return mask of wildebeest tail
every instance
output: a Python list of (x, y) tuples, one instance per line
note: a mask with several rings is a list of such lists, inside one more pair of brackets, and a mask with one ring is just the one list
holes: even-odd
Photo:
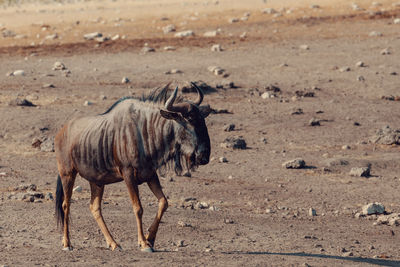
[(64, 226), (64, 211), (62, 207), (63, 202), (64, 198), (64, 194), (63, 187), (60, 175), (58, 175), (57, 180), (56, 197), (55, 208), (55, 212), (57, 220), (57, 224), (58, 226), (60, 225)]

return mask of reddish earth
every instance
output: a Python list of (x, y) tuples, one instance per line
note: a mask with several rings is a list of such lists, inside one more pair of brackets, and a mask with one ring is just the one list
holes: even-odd
[[(355, 11), (347, 1), (317, 1), (321, 8), (311, 8), (312, 1), (267, 2), (257, 1), (247, 6), (240, 1), (203, 2), (195, 0), (183, 3), (172, 1), (95, 2), (57, 5), (47, 4), (4, 8), (0, 13), (0, 31), (11, 30), (22, 38), (0, 36), (0, 265), (25, 266), (171, 265), (260, 266), (400, 266), (400, 226), (374, 225), (377, 216), (355, 217), (364, 204), (381, 202), (389, 213), (400, 213), (399, 147), (373, 144), (368, 139), (387, 124), (393, 129), (400, 129), (399, 101), (382, 100), (382, 96), (399, 96), (400, 50), (400, 25), (393, 22), (400, 12), (394, 1), (382, 1), (379, 7), (367, 0), (358, 5), (365, 10)], [(39, 193), (55, 193), (56, 163), (54, 154), (32, 147), (33, 139), (53, 136), (66, 121), (75, 116), (101, 113), (122, 96), (147, 94), (154, 88), (170, 82), (181, 87), (186, 82), (199, 80), (213, 86), (231, 81), (239, 88), (226, 88), (207, 94), (204, 101), (216, 109), (227, 109), (229, 114), (212, 114), (206, 119), (212, 143), (212, 161), (206, 166), (202, 166), (188, 178), (168, 173), (161, 181), (170, 204), (156, 239), (156, 254), (141, 253), (137, 246), (136, 225), (127, 191), (123, 183), (106, 186), (103, 207), (103, 215), (114, 237), (122, 245), (123, 251), (110, 251), (89, 209), (90, 189), (87, 181), (78, 177), (76, 184), (84, 190), (73, 193), (71, 239), (74, 251), (62, 251), (61, 234), (54, 219), (54, 201), (41, 199), (31, 202), (15, 199), (16, 187), (22, 184), (35, 184)], [(157, 210), (156, 200), (146, 186), (140, 186), (146, 228), (151, 222)], [(233, 150), (220, 145), (227, 137), (241, 136), (247, 141), (248, 150)], [(126, 38), (100, 43), (84, 40), (83, 35), (95, 31), (111, 37), (117, 34)], [(192, 29), (195, 37), (176, 38), (173, 33), (164, 34), (161, 27), (174, 23), (178, 31)], [(284, 169), (282, 163), (299, 157), (305, 159), (307, 167), (303, 169)], [(371, 177), (350, 177), (351, 167), (363, 167), (371, 163)], [(192, 202), (206, 202), (216, 210), (185, 208), (187, 198), (196, 198)], [(263, 99), (260, 95), (271, 83), (282, 90), (273, 98)], [(210, 66), (218, 66), (226, 70), (228, 77), (216, 76), (206, 69)], [(11, 103), (16, 98), (31, 100), (36, 107), (16, 106)], [(269, 6), (281, 11), (282, 16), (264, 14), (260, 11)], [(63, 62), (70, 72), (52, 70), (55, 61)], [(228, 23), (229, 18), (241, 18), (245, 12), (251, 13), (247, 21)], [(215, 37), (204, 37), (202, 33), (218, 29), (222, 32)], [(225, 51), (211, 53), (212, 44), (221, 44)], [(296, 91), (314, 92), (314, 97), (298, 97)], [(24, 70), (25, 76), (5, 76), (14, 70)], [(157, 51), (150, 53), (141, 53), (145, 43)], [(58, 33), (58, 39), (43, 41), (46, 35)], [(320, 126), (308, 126), (312, 117), (320, 121)], [(235, 123), (235, 131), (225, 132), (223, 127)], [(179, 69), (184, 73), (165, 75), (170, 69)], [(176, 46), (176, 51), (164, 51), (163, 46)], [(128, 77), (132, 82), (122, 85), (121, 77)], [(318, 216), (309, 216), (309, 208), (314, 208)], [(303, 114), (291, 115), (296, 109), (302, 109)], [(356, 67), (358, 61), (364, 61), (365, 67)], [(229, 162), (219, 163), (219, 157), (225, 157)], [(392, 53), (382, 56), (383, 49), (387, 49)], [(43, 84), (53, 84), (54, 88), (44, 88)], [(91, 101), (94, 105), (84, 106), (84, 101)], [(382, 36), (369, 36), (372, 31)], [(195, 94), (183, 94), (192, 99)], [(347, 65), (351, 70), (341, 72)]]

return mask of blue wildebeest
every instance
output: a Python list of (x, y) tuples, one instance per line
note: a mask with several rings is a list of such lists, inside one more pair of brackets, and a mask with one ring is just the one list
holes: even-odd
[[(115, 103), (103, 114), (73, 119), (63, 126), (56, 136), (55, 141), (56, 156), (59, 175), (57, 180), (56, 201), (57, 222), (63, 226), (63, 244), (64, 250), (72, 250), (69, 235), (69, 221), (70, 203), (74, 182), (77, 174), (89, 181), (91, 190), (90, 209), (102, 232), (109, 247), (113, 250), (119, 247), (107, 228), (101, 213), (101, 203), (105, 185), (118, 182), (124, 181), (128, 189), (136, 217), (138, 234), (138, 243), (142, 251), (152, 252), (160, 221), (168, 205), (167, 200), (163, 193), (156, 171), (159, 167), (172, 165), (178, 174), (182, 171), (182, 161), (186, 164), (187, 168), (191, 168), (209, 163), (210, 153), (210, 140), (205, 122), (210, 110), (209, 106), (200, 106), (203, 99), (203, 92), (192, 82), (199, 96), (195, 102), (188, 102), (177, 96), (178, 86), (172, 94), (168, 93), (168, 85), (162, 89), (153, 91), (149, 96), (140, 98), (127, 97), (121, 99)], [(143, 211), (139, 196), (138, 184), (146, 183), (157, 198), (159, 204), (156, 217), (149, 228), (149, 232), (145, 237), (142, 226), (142, 217)]]

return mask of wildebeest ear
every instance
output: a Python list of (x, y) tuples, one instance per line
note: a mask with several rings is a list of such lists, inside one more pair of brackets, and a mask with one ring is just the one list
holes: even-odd
[(169, 120), (182, 121), (184, 120), (180, 114), (178, 113), (166, 111), (161, 109), (160, 112), (161, 116)]
[(210, 106), (208, 105), (202, 105), (204, 106), (199, 106), (199, 109), (204, 118), (205, 118), (210, 114), (212, 110)]

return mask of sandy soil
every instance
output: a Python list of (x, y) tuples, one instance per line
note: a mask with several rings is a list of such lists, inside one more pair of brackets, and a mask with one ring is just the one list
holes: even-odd
[[(373, 202), (383, 203), (388, 213), (400, 213), (399, 147), (373, 144), (367, 141), (383, 126), (400, 129), (399, 101), (384, 100), (381, 96), (399, 96), (400, 48), (400, 25), (393, 22), (400, 14), (400, 8), (395, 1), (381, 1), (379, 6), (370, 1), (358, 1), (359, 11), (346, 1), (218, 1), (172, 1), (95, 1), (84, 3), (26, 5), (6, 7), (0, 10), (0, 230), (0, 265), (15, 266), (141, 266), (168, 265), (181, 266), (375, 266), (400, 266), (400, 226), (376, 225), (376, 216), (356, 218), (363, 205)], [(212, 114), (207, 120), (212, 146), (212, 159), (209, 165), (201, 167), (188, 178), (168, 173), (161, 181), (170, 204), (158, 234), (155, 254), (144, 254), (137, 247), (136, 225), (126, 187), (122, 183), (106, 186), (102, 213), (113, 235), (123, 247), (123, 251), (109, 251), (101, 233), (89, 211), (90, 187), (84, 179), (78, 178), (76, 184), (84, 189), (73, 194), (71, 235), (74, 251), (62, 251), (61, 234), (54, 219), (54, 201), (43, 199), (28, 202), (16, 199), (20, 192), (16, 188), (22, 184), (36, 184), (38, 193), (55, 193), (56, 162), (54, 154), (31, 146), (35, 138), (51, 138), (66, 121), (75, 116), (101, 113), (122, 96), (146, 93), (171, 81), (176, 85), (201, 80), (212, 86), (233, 82), (238, 88), (223, 88), (206, 95), (205, 102), (215, 109), (227, 109), (229, 114)], [(156, 212), (157, 201), (146, 186), (140, 186), (145, 226), (150, 224)], [(249, 147), (245, 151), (220, 147), (225, 138), (242, 135)], [(194, 30), (195, 37), (174, 38), (174, 32), (164, 34), (162, 27), (174, 23), (177, 31)], [(119, 35), (119, 40), (101, 42), (84, 40), (83, 35), (95, 31), (111, 37)], [(350, 168), (371, 165), (371, 177), (350, 177)], [(299, 157), (306, 161), (306, 169), (283, 169), (282, 163)], [(282, 90), (273, 98), (263, 99), (260, 95), (271, 83)], [(207, 202), (213, 209), (189, 209), (186, 198), (194, 198), (193, 203)], [(37, 107), (15, 106), (11, 101), (17, 98), (31, 100)], [(225, 69), (227, 77), (216, 76), (206, 69), (214, 65)], [(63, 62), (70, 72), (52, 70), (55, 61)], [(296, 91), (313, 92), (315, 97), (296, 97)], [(220, 35), (205, 38), (202, 33), (219, 29)], [(223, 52), (211, 52), (212, 44), (222, 44)], [(280, 15), (261, 13), (263, 9), (273, 7)], [(25, 76), (6, 76), (16, 70), (24, 70)], [(320, 126), (308, 126), (311, 118), (320, 120)], [(235, 130), (227, 133), (223, 127), (235, 123)], [(184, 73), (165, 75), (170, 69), (179, 69)], [(142, 53), (145, 43), (156, 52)], [(2, 37), (7, 30), (14, 32), (15, 37)], [(121, 77), (128, 77), (132, 82), (122, 85)], [(309, 208), (314, 208), (318, 216), (309, 216)], [(164, 46), (175, 46), (175, 51), (164, 51)], [(302, 109), (303, 114), (291, 115), (296, 109)], [(226, 157), (228, 163), (219, 163), (219, 157)], [(58, 39), (45, 39), (56, 32)], [(364, 61), (365, 67), (356, 67), (358, 61)], [(387, 49), (392, 53), (382, 56), (383, 49)], [(239, 22), (229, 23), (230, 18), (238, 18)], [(239, 20), (248, 13), (248, 20)], [(84, 106), (85, 101), (91, 101), (92, 105)], [(340, 71), (348, 66), (350, 71)]]

